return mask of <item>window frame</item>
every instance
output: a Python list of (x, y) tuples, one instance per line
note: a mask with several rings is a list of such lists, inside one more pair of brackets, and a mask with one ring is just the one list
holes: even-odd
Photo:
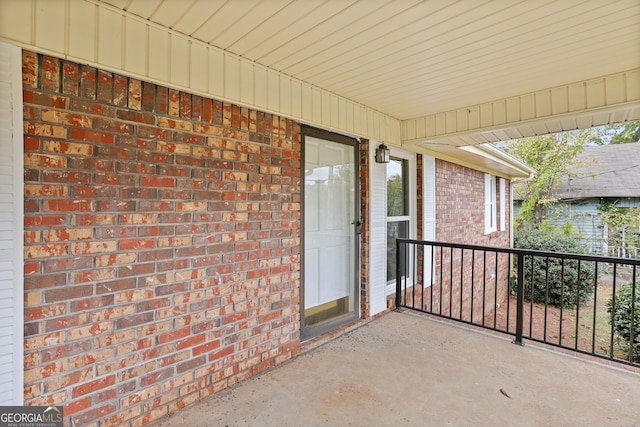
[[(23, 386), (24, 382), (24, 267), (24, 165), (23, 152), (24, 136), (23, 132), (22, 73), (22, 50), (18, 47), (0, 41), (0, 72), (0, 81), (3, 85), (0, 97), (3, 102), (0, 106), (0, 117), (8, 132), (1, 136), (0, 147), (7, 158), (4, 167), (4, 177), (0, 181), (4, 188), (0, 190), (0, 196), (9, 206), (8, 228), (0, 237), (0, 241), (7, 250), (2, 258), (0, 268), (7, 279), (3, 285), (3, 294), (0, 298), (7, 309), (3, 315), (3, 323), (0, 327), (0, 331), (8, 340), (4, 347), (7, 351), (4, 357), (6, 361), (0, 370), (0, 374), (6, 379), (0, 387), (0, 391), (4, 397), (0, 404), (19, 406), (24, 404)], [(10, 289), (5, 286), (8, 282)]]
[[(408, 215), (386, 217), (385, 223), (405, 221), (409, 221), (409, 234), (408, 238), (415, 239), (417, 234), (417, 214), (416, 210), (417, 202), (416, 198), (417, 184), (417, 157), (415, 153), (392, 147), (390, 147), (390, 151), (391, 158), (393, 158), (407, 161), (406, 173), (408, 181), (406, 191), (406, 199)], [(394, 294), (396, 290), (396, 280), (391, 280), (386, 282), (385, 293), (388, 296)], [(412, 286), (413, 285), (414, 271), (415, 266), (412, 264), (413, 256), (409, 254), (410, 265), (409, 268), (409, 274), (407, 278), (407, 283)], [(385, 166), (385, 184), (386, 182), (386, 164)]]
[(498, 230), (497, 217), (497, 195), (496, 176), (485, 172), (484, 179), (484, 208), (485, 230), (485, 234), (489, 234)]

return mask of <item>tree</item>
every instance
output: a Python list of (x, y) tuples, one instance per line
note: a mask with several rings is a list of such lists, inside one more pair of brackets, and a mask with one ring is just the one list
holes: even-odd
[(539, 227), (547, 217), (547, 209), (559, 200), (553, 194), (559, 185), (561, 177), (574, 175), (569, 169), (570, 165), (574, 170), (576, 165), (575, 159), (585, 146), (598, 136), (598, 130), (589, 129), (580, 131), (559, 133), (554, 135), (537, 136), (510, 141), (505, 145), (504, 149), (517, 157), (536, 170), (534, 177), (526, 181), (521, 181), (515, 184), (515, 192), (525, 197), (515, 222), (519, 226), (530, 224)]
[[(525, 255), (523, 259), (524, 265), (524, 293), (525, 299), (542, 304), (546, 304), (557, 307), (571, 307), (582, 306), (592, 297), (594, 289), (595, 264), (591, 262), (585, 262), (574, 259), (560, 259), (562, 258)], [(588, 253), (588, 248), (573, 237), (553, 228), (542, 227), (538, 228), (529, 225), (514, 231), (514, 247), (525, 249), (582, 254)], [(513, 276), (510, 280), (510, 288), (514, 294), (517, 287), (517, 281)], [(517, 270), (519, 260), (515, 260), (515, 269)]]
[(569, 166), (574, 170), (579, 170), (581, 164), (575, 160), (577, 155), (588, 145), (635, 143), (640, 142), (640, 121), (634, 121), (625, 123), (549, 135), (532, 137), (509, 141), (500, 145), (501, 148), (514, 155), (536, 170), (536, 174), (531, 180), (515, 183), (514, 188), (515, 192), (525, 197), (515, 222), (517, 226), (531, 224), (538, 227), (545, 221), (549, 207), (558, 202), (554, 194), (560, 183), (560, 178), (564, 176), (569, 177), (577, 175), (569, 170)]
[(640, 139), (640, 120), (635, 122), (628, 122), (622, 125), (618, 132), (612, 136), (610, 143), (611, 144), (637, 143)]
[(599, 208), (602, 220), (608, 231), (608, 238), (607, 245), (615, 250), (614, 256), (627, 257), (636, 257), (640, 256), (638, 249), (640, 246), (640, 207), (617, 207), (618, 200), (606, 200), (601, 202)]
[(405, 193), (403, 185), (403, 178), (399, 175), (395, 175), (387, 179), (387, 216), (401, 216), (406, 214), (405, 209), (405, 202), (404, 197)]
[(633, 283), (628, 283), (621, 286), (614, 296), (610, 297), (607, 302), (607, 310), (610, 315), (609, 321), (616, 333), (622, 339), (617, 343), (620, 347), (628, 356), (630, 360), (640, 361), (640, 288), (634, 289)]
[(600, 135), (595, 135), (593, 142), (598, 145), (609, 144), (617, 144), (636, 143), (640, 141), (640, 121), (635, 121), (631, 122), (626, 122), (622, 124), (616, 124), (605, 126)]

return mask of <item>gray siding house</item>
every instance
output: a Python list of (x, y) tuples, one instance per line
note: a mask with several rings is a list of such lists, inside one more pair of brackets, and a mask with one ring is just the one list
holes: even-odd
[[(555, 207), (549, 209), (549, 222), (563, 228), (568, 222), (574, 231), (580, 234), (583, 241), (594, 254), (620, 256), (637, 256), (637, 249), (622, 248), (611, 243), (609, 237), (613, 230), (609, 230), (603, 223), (600, 209), (603, 203), (615, 203), (620, 209), (640, 206), (640, 142), (630, 144), (593, 146), (587, 147), (576, 159), (572, 172), (572, 176), (563, 178), (556, 192), (559, 201)], [(522, 196), (514, 192), (515, 216), (522, 201)], [(639, 229), (624, 231), (637, 234)]]

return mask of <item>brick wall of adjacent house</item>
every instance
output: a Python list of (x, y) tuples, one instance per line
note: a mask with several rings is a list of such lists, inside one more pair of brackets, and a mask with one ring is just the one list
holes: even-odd
[[(507, 290), (509, 261), (507, 256), (501, 255), (496, 259), (495, 253), (465, 251), (445, 249), (442, 253), (436, 252), (435, 261), (434, 282), (428, 300), (433, 296), (433, 309), (443, 314), (471, 321), (473, 308), (473, 322), (481, 321), (484, 315), (492, 314), (496, 305), (501, 303), (507, 298)], [(505, 206), (506, 230), (485, 234), (484, 213), (485, 206), (484, 195), (484, 173), (482, 172), (441, 160), (436, 160), (436, 241), (498, 247), (510, 247), (510, 205)], [(510, 201), (509, 185), (505, 185), (505, 200)], [(499, 195), (496, 195), (497, 212), (500, 216)], [(498, 180), (495, 191), (499, 192)], [(462, 299), (462, 312), (459, 306)]]
[(142, 425), (294, 356), (299, 350), (300, 225), (301, 134), (298, 124), (277, 116), (201, 97), (60, 59), (23, 52), (25, 199), (25, 325), (24, 396), (26, 405), (64, 405), (67, 425)]

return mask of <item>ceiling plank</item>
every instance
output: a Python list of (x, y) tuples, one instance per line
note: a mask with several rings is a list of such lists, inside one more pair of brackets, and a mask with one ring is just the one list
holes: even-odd
[[(342, 11), (358, 3), (354, 0), (328, 0), (317, 7), (308, 13), (291, 22), (286, 32), (279, 33), (271, 39), (271, 48), (256, 52), (252, 51), (247, 53), (247, 57), (255, 57), (255, 60), (267, 66), (277, 69), (274, 64), (292, 55), (298, 55), (304, 47), (313, 41), (313, 38), (323, 37), (343, 25), (332, 25), (333, 18)], [(322, 25), (325, 32), (320, 32), (315, 29)]]
[(296, 21), (302, 17), (306, 16), (324, 2), (324, 0), (309, 0), (302, 3), (291, 1), (275, 13), (264, 19), (229, 46), (229, 50), (246, 57), (256, 58), (261, 55), (279, 45), (278, 36), (282, 36), (290, 33), (291, 29), (288, 24), (284, 29), (280, 23), (284, 22), (291, 23)]
[(125, 10), (133, 14), (141, 17), (145, 19), (150, 19), (161, 4), (164, 0), (132, 0), (126, 8)]
[(221, 7), (205, 22), (192, 34), (192, 36), (207, 43), (220, 47), (216, 42), (216, 38), (230, 30), (236, 22), (253, 9), (260, 0), (244, 0), (240, 2), (236, 1), (228, 1)]
[(225, 4), (227, 0), (197, 0), (180, 18), (174, 25), (173, 29), (187, 35), (192, 36), (210, 19), (214, 16), (217, 11)]
[(267, 2), (261, 2), (254, 5), (251, 9), (236, 20), (228, 29), (217, 36), (212, 42), (217, 46), (235, 53), (239, 53), (233, 46), (240, 40), (252, 33), (259, 35), (258, 28), (264, 28), (267, 24), (264, 23), (270, 22), (277, 28), (278, 26), (275, 22), (269, 21), (292, 0), (270, 0)]

